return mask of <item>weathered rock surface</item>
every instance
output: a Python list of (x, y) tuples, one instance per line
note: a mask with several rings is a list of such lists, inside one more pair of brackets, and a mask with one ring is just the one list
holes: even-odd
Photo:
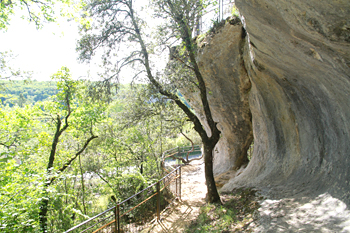
[[(249, 92), (251, 84), (244, 66), (243, 65), (243, 48), (245, 33), (243, 29), (242, 24), (238, 22), (233, 25), (227, 23), (222, 27), (219, 28), (215, 35), (211, 35), (199, 44), (200, 48), (198, 53), (197, 60), (200, 69), (207, 86), (209, 100), (214, 120), (219, 123), (218, 127), (222, 135), (215, 149), (214, 162), (214, 175), (220, 174), (232, 169), (236, 169), (248, 163), (247, 155), (247, 151), (253, 139), (251, 115), (249, 105)], [(185, 92), (186, 97), (191, 99), (190, 103), (205, 126), (206, 122), (198, 93), (191, 93)], [(210, 132), (208, 126), (206, 131)]]
[[(236, 4), (242, 16), (246, 37), (241, 25), (226, 24), (219, 32), (203, 43), (198, 56), (199, 65), (209, 91), (209, 102), (215, 119), (219, 124), (222, 135), (216, 149), (214, 168), (218, 186), (223, 185), (221, 192), (229, 192), (238, 187), (255, 187), (266, 197), (259, 210), (258, 219), (250, 228), (257, 232), (335, 232), (350, 232), (349, 210), (350, 200), (350, 36), (350, 0), (236, 0)], [(254, 153), (247, 167), (243, 166), (246, 152), (251, 141), (251, 128), (254, 136)], [(195, 102), (196, 96), (189, 93), (193, 106), (204, 122), (199, 103)]]
[[(253, 186), (267, 191), (270, 196), (281, 197), (315, 196), (327, 192), (333, 197), (350, 204), (350, 66), (350, 1), (346, 0), (329, 1), (322, 0), (237, 0), (236, 4), (245, 20), (245, 27), (248, 33), (247, 42), (244, 48), (244, 64), (251, 82), (249, 101), (252, 115), (254, 138), (254, 154), (246, 169), (223, 187), (221, 191), (229, 191), (238, 186)], [(224, 82), (228, 77), (223, 76), (214, 81), (218, 83)], [(233, 81), (227, 81), (226, 87)]]
[[(247, 36), (241, 26), (227, 24), (208, 41), (203, 43), (198, 56), (200, 68), (208, 86), (210, 105), (215, 119), (219, 124), (222, 135), (217, 147), (214, 164), (215, 174), (235, 174), (220, 190), (228, 192), (235, 188), (245, 186), (256, 187), (271, 198), (316, 198), (325, 193), (343, 203), (350, 204), (350, 37), (350, 1), (346, 0), (329, 1), (323, 0), (236, 0), (236, 5), (243, 16), (243, 23)], [(252, 139), (250, 132), (251, 120), (254, 137), (254, 153), (247, 167), (235, 173), (230, 171), (242, 166), (242, 158)], [(203, 120), (195, 94), (186, 93), (192, 100), (192, 105)]]

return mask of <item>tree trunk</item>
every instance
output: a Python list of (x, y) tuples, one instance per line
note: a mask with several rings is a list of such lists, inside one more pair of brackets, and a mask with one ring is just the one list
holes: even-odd
[(43, 195), (40, 206), (39, 216), (41, 232), (45, 233), (46, 231), (47, 233), (47, 218), (48, 206), (49, 202), (47, 190), (47, 186), (46, 184), (43, 193)]
[(130, 6), (130, 17), (139, 43), (141, 47), (141, 53), (143, 56), (143, 64), (146, 70), (148, 79), (159, 93), (174, 101), (178, 106), (188, 116), (189, 120), (193, 122), (194, 128), (199, 134), (204, 145), (205, 165), (205, 174), (206, 178), (208, 202), (221, 202), (215, 183), (213, 172), (213, 150), (220, 137), (220, 132), (217, 127), (216, 123), (213, 119), (207, 97), (207, 91), (205, 83), (198, 66), (195, 55), (196, 45), (195, 47), (192, 41), (192, 37), (188, 25), (184, 20), (182, 14), (179, 14), (171, 1), (165, 1), (173, 14), (173, 18), (177, 23), (180, 29), (179, 30), (181, 34), (182, 41), (185, 43), (185, 47), (189, 54), (189, 58), (192, 69), (196, 77), (198, 83), (197, 85), (200, 93), (201, 101), (207, 122), (213, 136), (209, 137), (199, 119), (192, 110), (183, 103), (177, 95), (169, 91), (162, 86), (152, 74), (152, 71), (149, 60), (149, 56), (146, 45), (142, 38), (140, 29), (137, 21), (134, 16), (132, 6)]
[(81, 157), (79, 154), (79, 163), (81, 176), (82, 192), (82, 200), (84, 212), (85, 215), (87, 215), (86, 207), (85, 202), (85, 190), (84, 179), (84, 175), (81, 162)]
[(213, 171), (213, 153), (216, 143), (211, 143), (209, 140), (208, 142), (204, 142), (204, 153), (205, 171), (205, 175), (207, 190), (207, 202), (210, 203), (221, 203), (221, 200), (217, 190), (214, 178)]

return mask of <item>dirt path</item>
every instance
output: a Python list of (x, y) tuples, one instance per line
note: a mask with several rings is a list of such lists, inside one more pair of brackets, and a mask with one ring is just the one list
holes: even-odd
[(190, 225), (192, 221), (196, 219), (199, 214), (200, 207), (204, 205), (205, 201), (206, 189), (204, 173), (204, 165), (203, 160), (193, 162), (189, 165), (182, 167), (182, 189), (181, 201), (177, 201), (172, 203), (169, 207), (164, 210), (162, 214), (160, 223), (153, 221), (152, 225), (146, 229), (141, 232), (169, 232), (173, 233), (180, 232), (185, 232), (185, 229)]

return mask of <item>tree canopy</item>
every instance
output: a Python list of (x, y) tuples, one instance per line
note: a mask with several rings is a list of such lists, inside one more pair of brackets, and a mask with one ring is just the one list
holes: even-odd
[(57, 89), (57, 85), (56, 81), (46, 81), (24, 80), (14, 80), (10, 81), (0, 81), (0, 86), (2, 86), (2, 89), (0, 89), (0, 98), (3, 104), (11, 107), (15, 105), (23, 106), (27, 104), (34, 104), (38, 102), (47, 100), (57, 94), (58, 90)]
[[(220, 202), (213, 177), (213, 150), (220, 136), (220, 132), (212, 118), (206, 94), (207, 90), (196, 61), (196, 47), (191, 34), (198, 16), (205, 5), (202, 1), (152, 1), (153, 17), (157, 17), (160, 23), (157, 27), (157, 32), (152, 34), (140, 8), (132, 0), (100, 1), (96, 0), (85, 2), (82, 22), (92, 22), (82, 26), (82, 37), (78, 44), (81, 60), (88, 61), (97, 54), (102, 54), (102, 61), (106, 71), (100, 76), (105, 79), (97, 82), (71, 78), (69, 68), (63, 67), (52, 76), (54, 80), (48, 83), (33, 81), (4, 81), (11, 77), (25, 76), (23, 72), (11, 69), (7, 62), (10, 57), (5, 53), (1, 53), (0, 91), (0, 205), (3, 210), (0, 214), (0, 230), (7, 232), (57, 232), (65, 230), (112, 205), (111, 196), (121, 200), (141, 189), (160, 177), (162, 173), (160, 159), (163, 151), (178, 146), (201, 141), (204, 145), (206, 174), (209, 202)], [(11, 15), (16, 7), (25, 7), (29, 16), (39, 28), (45, 21), (53, 21), (56, 13), (52, 5), (58, 1), (39, 2), (33, 1), (1, 2), (1, 15), (0, 28), (5, 29)], [(182, 87), (199, 93), (209, 128), (208, 133), (181, 93)], [(143, 84), (123, 85), (116, 84), (121, 71), (129, 66), (131, 77), (144, 79)], [(172, 51), (166, 71), (158, 69), (156, 55), (165, 51)], [(68, 0), (60, 3), (69, 4)], [(194, 135), (193, 127), (198, 134)], [(163, 64), (168, 60), (163, 58)]]
[[(194, 137), (187, 122), (183, 121), (173, 103), (158, 96), (143, 84), (120, 86), (118, 94), (109, 102), (98, 101), (89, 96), (90, 82), (69, 79), (69, 70), (65, 68), (54, 74), (55, 80), (51, 85), (56, 85), (57, 93), (46, 99), (35, 103), (11, 106), (0, 104), (0, 205), (2, 209), (0, 216), (0, 229), (4, 232), (38, 232), (40, 228), (49, 232), (61, 232), (104, 210), (113, 203), (109, 197), (113, 195), (118, 200), (123, 200), (158, 179), (162, 172), (160, 161), (162, 152), (168, 149), (189, 144), (187, 139), (178, 137), (180, 130)], [(30, 87), (33, 83), (27, 83)]]
[(17, 15), (19, 11), (22, 11), (24, 15), (23, 16), (35, 24), (37, 28), (42, 27), (44, 23), (50, 22), (54, 22), (58, 14), (64, 14), (64, 10), (60, 9), (59, 5), (70, 5), (72, 2), (69, 0), (47, 0), (43, 1), (31, 0), (0, 0), (0, 30), (6, 30), (10, 23), (11, 17), (16, 13)]
[[(166, 98), (173, 100), (184, 113), (189, 121), (193, 122), (194, 128), (202, 139), (204, 147), (206, 168), (205, 170), (209, 202), (221, 202), (216, 188), (213, 173), (213, 150), (220, 137), (220, 132), (217, 127), (217, 123), (213, 119), (207, 97), (207, 89), (196, 60), (196, 46), (192, 38), (193, 27), (205, 4), (201, 1), (195, 0), (186, 1), (168, 0), (152, 1), (156, 12), (155, 16), (163, 22), (157, 34), (159, 38), (158, 43), (148, 39), (147, 25), (136, 5), (134, 0), (118, 0), (113, 2), (102, 0), (94, 0), (86, 3), (85, 9), (92, 19), (91, 27), (82, 27), (84, 34), (80, 40), (77, 48), (80, 53), (80, 59), (87, 62), (98, 52), (102, 52), (103, 64), (111, 64), (115, 68), (109, 71), (115, 72), (106, 78), (110, 80), (119, 75), (120, 71), (126, 66), (137, 67), (136, 77), (144, 72), (151, 88)], [(186, 70), (185, 74), (172, 74), (172, 78), (168, 78), (164, 73), (158, 73), (154, 63), (151, 58), (155, 51), (162, 51), (165, 47), (169, 47), (177, 41), (181, 42), (181, 57), (174, 55), (173, 57), (180, 61), (180, 65)], [(197, 116), (181, 99), (178, 93), (178, 89), (187, 80), (185, 86), (189, 86), (199, 93), (204, 113), (210, 132), (207, 132)], [(125, 46), (129, 47), (129, 52), (122, 51)], [(115, 53), (116, 59), (112, 58)]]

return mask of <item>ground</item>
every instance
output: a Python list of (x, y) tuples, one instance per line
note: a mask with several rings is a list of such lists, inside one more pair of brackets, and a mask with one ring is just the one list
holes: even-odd
[(204, 165), (202, 160), (196, 161), (192, 164), (182, 167), (182, 186), (181, 201), (177, 201), (173, 202), (170, 206), (163, 211), (160, 222), (152, 221), (152, 225), (147, 228), (142, 232), (185, 232), (185, 231), (191, 223), (193, 221), (198, 217), (200, 211), (200, 207), (205, 206), (205, 200), (206, 190), (204, 172)]
[(260, 204), (258, 221), (255, 222), (253, 228), (255, 232), (323, 232), (327, 233), (330, 232), (343, 233), (350, 232), (350, 212), (347, 208), (346, 204), (326, 193), (325, 193), (313, 198), (308, 197), (296, 198), (285, 198), (277, 200), (267, 199), (262, 200)]
[(181, 199), (174, 202), (162, 212), (160, 223), (155, 220), (141, 232), (224, 232), (243, 231), (248, 230), (249, 225), (253, 222), (253, 213), (259, 206), (256, 200), (255, 192), (250, 189), (244, 190), (237, 190), (232, 194), (221, 194), (223, 205), (218, 205), (206, 204), (205, 200), (206, 194), (206, 189), (204, 171), (204, 166), (203, 159), (182, 167), (182, 190)]
[(205, 199), (206, 191), (203, 161), (195, 161), (195, 163), (182, 167), (182, 191), (181, 200), (176, 201), (163, 211), (160, 222), (153, 221), (141, 232), (249, 232), (350, 232), (350, 213), (345, 204), (337, 199), (326, 193), (313, 198), (286, 198), (277, 200), (266, 196), (262, 196), (259, 191), (251, 189), (240, 189), (228, 194), (221, 193), (221, 197), (224, 204), (222, 206), (206, 204)]

